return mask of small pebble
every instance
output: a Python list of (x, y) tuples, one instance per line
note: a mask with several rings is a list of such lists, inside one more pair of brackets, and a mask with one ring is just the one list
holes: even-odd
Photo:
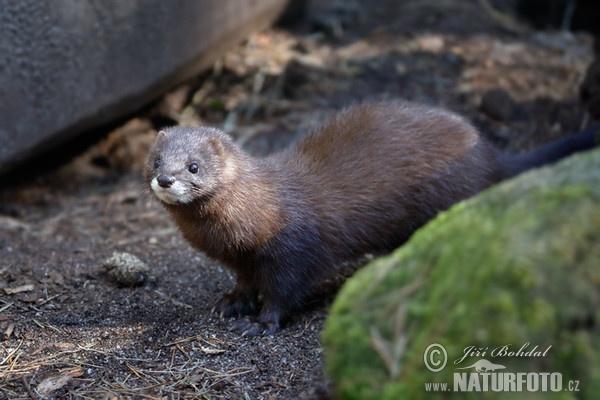
[(131, 254), (123, 252), (114, 252), (112, 256), (103, 262), (102, 267), (108, 275), (110, 279), (122, 285), (131, 286), (135, 286), (144, 284), (148, 278), (149, 268), (145, 263), (135, 256)]

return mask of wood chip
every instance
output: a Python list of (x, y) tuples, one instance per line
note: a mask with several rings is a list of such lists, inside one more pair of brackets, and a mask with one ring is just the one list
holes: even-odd
[(15, 328), (15, 324), (13, 323), (11, 323), (8, 327), (5, 332), (5, 339), (8, 340), (11, 336), (13, 333)]
[(34, 285), (32, 284), (26, 284), (28, 285), (24, 285), (12, 288), (4, 288), (5, 294), (10, 295), (25, 292), (29, 292), (34, 290)]
[(201, 351), (205, 354), (211, 354), (209, 355), (225, 353), (227, 351), (223, 349), (212, 348), (203, 346), (200, 347)]

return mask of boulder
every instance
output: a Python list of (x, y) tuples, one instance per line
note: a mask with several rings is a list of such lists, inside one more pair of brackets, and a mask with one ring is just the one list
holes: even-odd
[(286, 5), (287, 0), (176, 0), (172, 1), (154, 0), (89, 1), (69, 0), (45, 1), (24, 0), (4, 2), (0, 12), (0, 173), (90, 128), (132, 112), (170, 88), (211, 65), (220, 54), (253, 31), (264, 28), (274, 21)]
[[(600, 176), (600, 149), (571, 157), (553, 166), (530, 172), (485, 191), (473, 198), (458, 204), (415, 233), (408, 243), (390, 255), (375, 260), (346, 282), (334, 302), (323, 333), (327, 372), (334, 382), (337, 397), (344, 399), (424, 399), (443, 398), (472, 399), (487, 398), (502, 399), (527, 398), (594, 399), (600, 391)], [(482, 384), (487, 363), (489, 376), (502, 373), (560, 373), (560, 391), (503, 392), (455, 392), (456, 377), (470, 379), (473, 373)], [(426, 383), (448, 383), (448, 391), (426, 391)]]

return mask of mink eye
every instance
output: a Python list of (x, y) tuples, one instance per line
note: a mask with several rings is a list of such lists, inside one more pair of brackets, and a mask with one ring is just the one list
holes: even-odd
[(199, 168), (197, 164), (195, 163), (191, 163), (188, 168), (189, 172), (194, 173), (194, 174), (198, 172)]
[(161, 164), (161, 160), (160, 158), (156, 158), (154, 162), (154, 167), (155, 169), (159, 168)]

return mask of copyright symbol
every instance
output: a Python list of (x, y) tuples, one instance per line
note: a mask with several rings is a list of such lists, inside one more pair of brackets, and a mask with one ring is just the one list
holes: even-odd
[(428, 346), (425, 350), (423, 359), (426, 367), (432, 372), (438, 372), (442, 370), (446, 365), (448, 356), (445, 347), (437, 343), (433, 343)]

